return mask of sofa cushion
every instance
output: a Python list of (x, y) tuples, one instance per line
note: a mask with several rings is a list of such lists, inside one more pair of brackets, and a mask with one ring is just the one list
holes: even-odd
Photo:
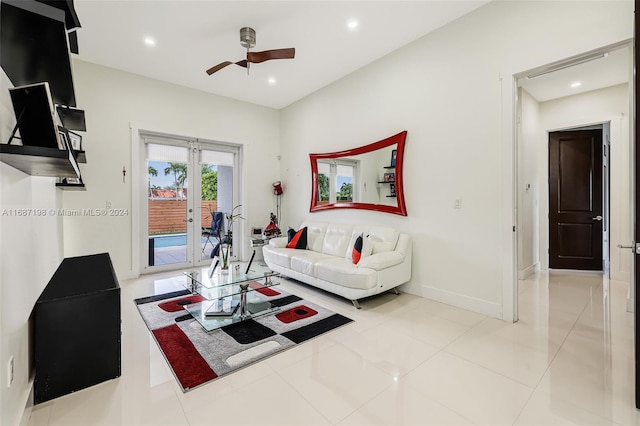
[(360, 289), (370, 289), (376, 285), (377, 277), (377, 272), (373, 270), (365, 268), (358, 268), (353, 264), (351, 260), (332, 256), (317, 261), (315, 265), (315, 277), (319, 279), (346, 287)]
[(324, 237), (326, 231), (327, 225), (326, 223), (307, 222), (303, 222), (300, 227), (307, 227), (307, 249), (313, 251), (318, 252), (322, 252), (322, 248)]
[(294, 233), (293, 232), (289, 233), (289, 240), (286, 246), (287, 248), (300, 249), (307, 250), (307, 227), (304, 227)]
[(398, 241), (399, 233), (398, 231), (392, 228), (382, 227), (371, 227), (368, 231), (368, 237), (372, 240), (373, 244), (373, 254), (390, 251), (394, 250)]
[(329, 224), (326, 229), (323, 241), (322, 252), (326, 254), (340, 257), (344, 257), (344, 254), (347, 250), (352, 236), (353, 226), (345, 225)]
[(303, 274), (314, 276), (315, 272), (314, 267), (315, 263), (322, 259), (326, 259), (330, 257), (326, 254), (314, 252), (309, 250), (298, 250), (291, 254), (290, 265), (290, 269)]
[(290, 269), (290, 260), (293, 253), (300, 250), (271, 246), (267, 249), (263, 248), (263, 252), (266, 260), (269, 262), (281, 267)]

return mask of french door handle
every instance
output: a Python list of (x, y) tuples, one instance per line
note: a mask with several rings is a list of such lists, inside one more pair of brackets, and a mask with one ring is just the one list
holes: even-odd
[(592, 220), (597, 221), (601, 221), (603, 220), (603, 216), (599, 215), (597, 216), (592, 218)]
[(189, 218), (188, 220), (182, 220), (185, 222), (193, 222), (193, 218)]

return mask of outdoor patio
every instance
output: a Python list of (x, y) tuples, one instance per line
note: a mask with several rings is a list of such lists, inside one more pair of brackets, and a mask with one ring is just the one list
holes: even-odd
[[(185, 216), (187, 211), (186, 200), (178, 198), (173, 190), (154, 190), (153, 197), (148, 200), (149, 218), (148, 230), (150, 242), (149, 259), (151, 265), (156, 266), (169, 264), (184, 263), (187, 256)], [(210, 213), (217, 210), (217, 201), (210, 201), (202, 200), (201, 213), (201, 223), (204, 228), (210, 226), (212, 217)], [(201, 238), (201, 259), (209, 259), (211, 253), (217, 242), (213, 237), (208, 243), (206, 237)], [(181, 236), (183, 240), (177, 241), (172, 245), (169, 241), (173, 238), (178, 240)], [(154, 242), (151, 248), (151, 241)]]
[[(169, 264), (181, 263), (186, 262), (187, 245), (178, 245), (176, 246), (171, 246), (154, 248), (153, 252), (154, 256), (154, 266)], [(203, 241), (202, 248), (202, 259), (209, 259), (214, 246), (210, 243), (206, 243), (206, 248)]]

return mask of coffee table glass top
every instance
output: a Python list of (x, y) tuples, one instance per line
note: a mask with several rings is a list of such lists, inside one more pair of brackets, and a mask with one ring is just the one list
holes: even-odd
[(223, 272), (218, 268), (211, 274), (209, 268), (185, 271), (182, 277), (183, 285), (194, 294), (201, 294), (207, 301), (186, 305), (185, 308), (208, 332), (221, 327), (248, 319), (278, 311), (279, 309), (253, 293), (280, 284), (271, 279), (278, 274), (270, 270), (263, 261), (252, 262), (249, 270), (247, 270), (248, 262), (236, 262), (231, 264), (229, 270)]
[[(280, 311), (279, 306), (273, 306), (270, 302), (258, 299), (253, 293), (248, 293), (244, 295), (246, 298), (246, 310), (249, 314), (242, 315), (240, 312), (241, 294), (212, 301), (206, 301), (185, 306), (185, 309), (207, 331), (212, 331), (228, 325), (241, 322), (251, 318), (255, 318)], [(230, 309), (230, 314), (211, 315), (211, 311), (227, 308), (227, 305)]]
[[(185, 271), (183, 274), (189, 278), (186, 283), (187, 289), (192, 284), (190, 281), (195, 281), (193, 283), (206, 289), (215, 289), (221, 287), (238, 284), (249, 281), (258, 281), (264, 283), (270, 281), (269, 278), (277, 275), (277, 273), (269, 269), (267, 265), (262, 261), (255, 261), (251, 263), (249, 270), (247, 270), (248, 262), (233, 262), (227, 271), (222, 271), (219, 266), (211, 274), (209, 268)], [(208, 297), (201, 293), (204, 297)]]

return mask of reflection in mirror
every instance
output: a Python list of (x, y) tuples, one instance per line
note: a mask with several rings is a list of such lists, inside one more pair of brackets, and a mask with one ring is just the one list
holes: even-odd
[(404, 147), (407, 131), (398, 134), (377, 142), (360, 147), (343, 151), (310, 155), (312, 174), (312, 187), (311, 212), (328, 209), (345, 208), (365, 209), (407, 216), (404, 199), (402, 171)]

